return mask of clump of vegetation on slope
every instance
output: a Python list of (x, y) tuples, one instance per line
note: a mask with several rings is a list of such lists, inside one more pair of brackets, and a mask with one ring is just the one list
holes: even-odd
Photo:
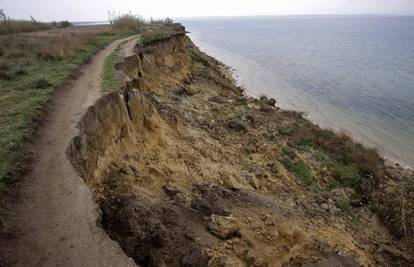
[(282, 111), (288, 116), (293, 118), (289, 123), (285, 124), (278, 129), (279, 133), (286, 138), (289, 149), (284, 148), (284, 152), (281, 161), (291, 171), (304, 180), (305, 184), (310, 185), (304, 174), (303, 167), (297, 168), (294, 164), (298, 164), (293, 151), (300, 151), (313, 155), (320, 164), (315, 167), (319, 169), (327, 169), (322, 175), (328, 175), (332, 178), (325, 188), (329, 190), (337, 188), (351, 188), (356, 192), (352, 196), (351, 202), (339, 201), (336, 205), (347, 214), (352, 214), (353, 206), (357, 207), (361, 205), (368, 204), (379, 216), (383, 223), (387, 225), (396, 237), (406, 239), (413, 248), (414, 232), (414, 176), (412, 172), (398, 167), (387, 167), (381, 155), (373, 148), (366, 147), (354, 141), (348, 136), (342, 133), (336, 133), (327, 129), (323, 129), (303, 118), (301, 113), (289, 111)]

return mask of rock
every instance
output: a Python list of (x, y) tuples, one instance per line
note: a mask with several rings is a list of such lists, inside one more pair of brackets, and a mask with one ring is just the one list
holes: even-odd
[(247, 175), (246, 178), (247, 182), (255, 189), (259, 189), (260, 187), (260, 183), (255, 177), (251, 175)]
[(221, 256), (223, 257), (219, 258), (214, 266), (221, 267), (244, 267), (245, 265), (240, 259), (228, 256)]
[(183, 257), (181, 260), (181, 267), (197, 267), (208, 266), (208, 260), (207, 256), (202, 254), (199, 250), (193, 250), (188, 254), (184, 256)]
[(230, 216), (225, 217), (225, 216), (212, 215), (211, 217), (211, 221), (208, 227), (209, 227), (210, 232), (217, 237), (221, 239), (227, 239), (231, 238), (235, 236), (240, 236), (240, 231), (241, 227), (240, 222), (236, 217)]
[(175, 92), (176, 95), (181, 96), (193, 96), (195, 93), (195, 91), (191, 89), (191, 88), (187, 86), (188, 87), (182, 87), (178, 88)]
[(332, 196), (335, 201), (345, 201), (349, 202), (356, 193), (354, 192), (356, 191), (351, 188), (338, 188), (331, 190), (331, 192)]
[(230, 176), (224, 176), (222, 182), (225, 187), (232, 190), (236, 190), (248, 188), (248, 186), (244, 185), (235, 179), (234, 177)]
[(263, 259), (257, 256), (253, 253), (254, 252), (250, 250), (246, 253), (245, 258), (245, 260), (248, 265), (248, 266), (257, 267), (264, 267), (268, 266)]
[(221, 104), (224, 103), (223, 99), (220, 97), (216, 95), (211, 97), (208, 99), (210, 102), (213, 102)]
[(329, 211), (329, 205), (326, 203), (322, 203), (321, 206), (322, 209), (326, 211)]
[(242, 132), (246, 131), (247, 128), (245, 124), (241, 121), (237, 119), (233, 119), (228, 122), (227, 123), (227, 127), (238, 132)]
[(345, 256), (337, 254), (333, 254), (328, 257), (318, 262), (310, 263), (302, 265), (302, 267), (328, 267), (333, 266), (352, 267), (358, 267), (360, 266), (357, 262), (354, 257), (349, 256)]
[(170, 197), (174, 197), (180, 192), (179, 190), (173, 183), (169, 182), (167, 183), (163, 186), (163, 188), (164, 192)]

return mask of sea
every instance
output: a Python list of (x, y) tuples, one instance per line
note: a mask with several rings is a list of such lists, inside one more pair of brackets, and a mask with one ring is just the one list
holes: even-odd
[(240, 86), (246, 89), (246, 93), (252, 96), (266, 95), (275, 98), (280, 107), (304, 112), (309, 119), (323, 127), (346, 133), (367, 146), (376, 147), (382, 155), (393, 162), (409, 167), (414, 167), (414, 17), (410, 16), (274, 16), (270, 17), (228, 17), (181, 19), (180, 21), (190, 33), (190, 37), (200, 49), (233, 68), (235, 77)]

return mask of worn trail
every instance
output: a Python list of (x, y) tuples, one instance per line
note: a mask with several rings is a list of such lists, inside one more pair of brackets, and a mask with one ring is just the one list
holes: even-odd
[(94, 103), (101, 95), (101, 74), (105, 58), (116, 48), (121, 45), (123, 55), (128, 54), (133, 47), (138, 37), (135, 36), (115, 41), (92, 58), (90, 62), (80, 69), (80, 75), (64, 90), (60, 90), (54, 98), (46, 121), (33, 145), (33, 170), (24, 180), (21, 192), (22, 197), (17, 206), (16, 215), (12, 222), (16, 229), (16, 238), (9, 243), (6, 254), (12, 265), (19, 266), (135, 266), (133, 260), (126, 256), (116, 242), (112, 241), (97, 224), (99, 211), (87, 186), (75, 171), (65, 155), (65, 151), (70, 140), (78, 131), (76, 125), (88, 107)]

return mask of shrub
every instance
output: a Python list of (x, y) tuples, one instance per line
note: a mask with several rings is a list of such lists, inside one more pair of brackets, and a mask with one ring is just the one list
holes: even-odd
[(52, 85), (48, 80), (44, 79), (38, 79), (33, 82), (33, 87), (36, 89), (44, 89), (52, 86)]
[(259, 99), (259, 103), (264, 104), (266, 104), (267, 103), (269, 99), (268, 96), (264, 95), (266, 94), (261, 94), (263, 95), (260, 95)]
[(27, 72), (23, 67), (18, 64), (12, 64), (14, 63), (8, 64), (7, 64), (3, 62), (1, 63), (0, 64), (0, 80), (12, 80), (18, 77), (19, 76), (27, 74)]
[(114, 13), (110, 13), (109, 15), (109, 19), (111, 27), (116, 31), (121, 32), (130, 32), (137, 33), (141, 32), (142, 28), (146, 23), (144, 19), (141, 16), (129, 14), (115, 15)]
[(51, 25), (56, 28), (65, 28), (73, 26), (72, 23), (66, 20), (65, 21), (55, 22), (57, 21), (52, 22)]
[(338, 182), (343, 186), (352, 188), (358, 192), (361, 192), (362, 187), (361, 189), (363, 179), (356, 169), (355, 168), (338, 163), (332, 163), (329, 167), (332, 173), (332, 175), (336, 180)]

